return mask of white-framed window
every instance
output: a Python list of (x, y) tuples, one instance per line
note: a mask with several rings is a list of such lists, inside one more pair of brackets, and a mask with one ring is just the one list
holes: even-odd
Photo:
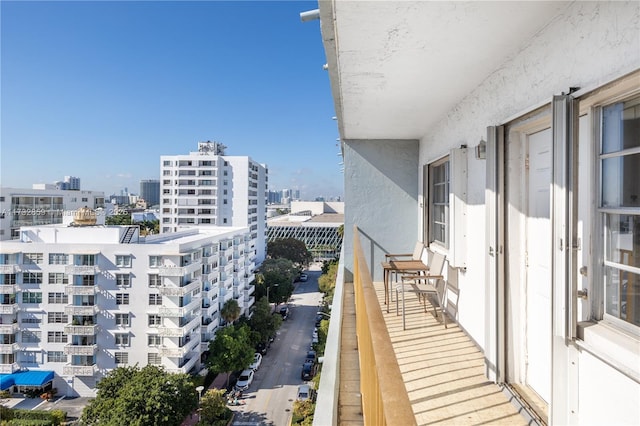
[(156, 353), (148, 353), (148, 364), (151, 365), (160, 365), (161, 363), (161, 358), (160, 354)]
[(127, 293), (120, 293), (116, 294), (116, 304), (119, 305), (128, 305), (129, 303), (129, 294)]
[(67, 343), (67, 335), (62, 332), (63, 331), (49, 331), (47, 335), (47, 342), (52, 343)]
[(161, 266), (162, 266), (162, 256), (152, 255), (153, 256), (149, 256), (149, 267), (152, 268), (157, 268)]
[(152, 315), (148, 315), (148, 326), (156, 327), (157, 326), (161, 325), (161, 318), (159, 315), (151, 314)]
[(47, 354), (47, 362), (53, 362), (66, 363), (67, 361), (67, 356), (64, 352), (60, 351), (48, 351)]
[(116, 255), (115, 259), (116, 261), (116, 266), (121, 267), (125, 267), (130, 268), (132, 264), (132, 256), (130, 255)]
[(23, 274), (23, 283), (26, 284), (41, 284), (42, 282), (42, 272), (26, 272), (24, 273)]
[(63, 312), (48, 312), (48, 323), (60, 323), (64, 324), (68, 323), (68, 316)]
[(157, 274), (149, 274), (148, 277), (148, 286), (151, 287), (157, 287), (161, 286), (161, 279), (159, 275)]
[(148, 335), (148, 346), (160, 346), (162, 343), (162, 337), (158, 335)]
[(50, 253), (49, 256), (49, 264), (54, 265), (64, 265), (68, 264), (68, 254), (62, 253)]
[(602, 254), (604, 273), (604, 318), (626, 328), (631, 324), (634, 332), (638, 334), (640, 325), (640, 95), (626, 99), (599, 108), (600, 133), (601, 137), (598, 162), (599, 170), (598, 212), (604, 231), (604, 237), (599, 250)]
[(42, 264), (43, 262), (43, 253), (24, 253), (23, 258), (23, 263), (26, 264)]
[(450, 168), (449, 157), (446, 157), (433, 163), (428, 166), (428, 178), (429, 192), (428, 215), (429, 221), (428, 225), (429, 243), (435, 243), (447, 248), (449, 244), (449, 196)]
[(130, 274), (115, 274), (116, 284), (119, 287), (129, 287), (131, 284), (131, 278)]
[(118, 365), (124, 365), (128, 364), (128, 352), (115, 352), (114, 355), (115, 363)]
[(130, 314), (128, 313), (116, 313), (115, 316), (115, 323), (117, 326), (121, 326), (126, 327), (130, 326)]
[(48, 276), (48, 283), (51, 284), (68, 284), (68, 275), (63, 273), (49, 273)]
[(162, 296), (159, 294), (149, 294), (149, 300), (148, 298), (149, 305), (162, 305)]
[(115, 335), (114, 333), (115, 344), (121, 346), (129, 346), (130, 344), (130, 337), (129, 333), (116, 333)]
[(51, 304), (68, 304), (68, 295), (64, 293), (60, 292), (49, 292), (48, 295), (48, 303)]
[(42, 303), (42, 293), (40, 292), (30, 292), (26, 291), (28, 292), (22, 292), (22, 303), (27, 304), (38, 304)]
[(96, 255), (92, 254), (82, 254), (80, 255), (76, 255), (75, 258), (75, 265), (78, 266), (92, 266), (96, 265)]

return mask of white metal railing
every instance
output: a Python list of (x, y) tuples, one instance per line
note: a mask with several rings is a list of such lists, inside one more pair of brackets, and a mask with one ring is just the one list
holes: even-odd
[(15, 294), (17, 290), (17, 285), (13, 284), (3, 284), (1, 285), (0, 286), (0, 294)]
[(19, 370), (20, 366), (17, 363), (13, 362), (15, 363), (4, 364), (0, 364), (0, 374), (11, 374)]
[(158, 309), (158, 314), (163, 317), (183, 317), (195, 309), (200, 307), (201, 299), (200, 297), (194, 297), (192, 301), (183, 307), (174, 307), (176, 308), (161, 306)]
[(77, 305), (67, 305), (64, 309), (65, 315), (82, 315), (91, 316), (97, 314), (99, 311), (99, 307), (96, 305), (81, 306)]
[(64, 353), (68, 355), (77, 355), (92, 356), (96, 354), (98, 348), (97, 344), (89, 345), (78, 345), (68, 344), (64, 346)]
[(0, 273), (5, 274), (12, 274), (20, 272), (20, 265), (16, 264), (4, 264), (0, 265)]
[(201, 317), (197, 316), (182, 327), (176, 326), (158, 326), (158, 334), (164, 337), (183, 337), (187, 335), (192, 329), (200, 325)]
[(13, 334), (17, 332), (19, 328), (19, 327), (18, 323), (13, 323), (9, 324), (0, 324), (0, 334)]
[(12, 303), (14, 304), (0, 304), (0, 314), (13, 314), (17, 313), (19, 309), (19, 305), (16, 303)]
[(0, 344), (0, 354), (10, 354), (14, 353), (19, 350), (19, 346), (18, 343), (13, 343), (9, 344)]
[(159, 293), (164, 296), (183, 296), (189, 293), (198, 288), (203, 284), (201, 282), (198, 278), (186, 285), (181, 287), (173, 286), (169, 286), (167, 285), (158, 287)]
[(85, 366), (75, 365), (67, 365), (63, 366), (63, 374), (73, 376), (92, 376), (97, 372), (97, 367), (94, 363), (94, 365)]
[(97, 325), (65, 325), (64, 330), (65, 334), (74, 335), (89, 336), (97, 334)]
[(65, 290), (66, 294), (71, 295), (96, 295), (96, 285), (66, 285)]
[(65, 273), (71, 275), (92, 275), (101, 271), (98, 265), (65, 265)]
[(198, 361), (199, 360), (199, 356), (197, 355), (193, 355), (191, 359), (181, 367), (179, 368), (167, 368), (166, 371), (170, 373), (185, 373), (189, 372)]
[(178, 358), (183, 357), (190, 352), (200, 345), (200, 333), (194, 333), (193, 336), (197, 336), (192, 338), (190, 342), (181, 347), (171, 347), (163, 346), (159, 347), (159, 352), (161, 356)]

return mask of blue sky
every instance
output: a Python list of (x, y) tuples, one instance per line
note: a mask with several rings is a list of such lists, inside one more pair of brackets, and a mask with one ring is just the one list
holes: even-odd
[(128, 186), (130, 192), (138, 193), (140, 179), (159, 179), (160, 155), (184, 154), (196, 150), (198, 141), (215, 140), (227, 145), (227, 155), (246, 155), (269, 166), (270, 189), (299, 188), (304, 198), (343, 196), (343, 180), (336, 142), (338, 134), (328, 75), (321, 67), (326, 61), (318, 21), (302, 23), (298, 13), (319, 7), (315, 1), (143, 1), (1, 2), (1, 119), (0, 174), (2, 186), (29, 187), (34, 183), (51, 183), (68, 175), (80, 177), (83, 189), (103, 191), (108, 195)]

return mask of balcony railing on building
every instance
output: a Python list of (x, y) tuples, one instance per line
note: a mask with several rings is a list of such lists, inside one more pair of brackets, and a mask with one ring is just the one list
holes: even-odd
[(76, 295), (96, 295), (96, 285), (65, 285), (65, 291), (67, 295), (75, 296)]
[(19, 344), (15, 342), (13, 343), (4, 343), (0, 344), (0, 354), (12, 354), (20, 350)]
[(96, 334), (98, 325), (65, 325), (64, 330), (65, 334), (71, 335), (86, 336), (91, 336)]
[(172, 307), (160, 306), (158, 310), (158, 314), (162, 317), (184, 317), (192, 311), (200, 307), (201, 299), (200, 297), (195, 297), (188, 304), (183, 307)]
[(10, 324), (0, 324), (0, 335), (9, 335), (14, 334), (19, 330), (19, 326), (17, 322), (14, 322)]
[(0, 287), (0, 294), (15, 294), (18, 288), (16, 284), (1, 284)]
[(188, 265), (182, 266), (160, 266), (158, 269), (158, 274), (161, 276), (174, 277), (178, 277), (186, 275), (201, 269), (201, 262), (195, 262)]
[(201, 287), (202, 283), (200, 279), (194, 279), (187, 284), (181, 287), (170, 285), (164, 285), (158, 288), (160, 294), (164, 296), (184, 296), (190, 293), (197, 288)]
[(19, 305), (16, 303), (10, 303), (8, 304), (0, 304), (0, 314), (16, 314), (19, 310)]
[(184, 360), (179, 368), (175, 368), (167, 367), (166, 370), (167, 372), (172, 373), (178, 374), (181, 373), (188, 373), (196, 364), (199, 360), (199, 355), (195, 354), (190, 358), (186, 360)]
[(196, 327), (200, 326), (200, 316), (197, 316), (182, 325), (163, 325), (158, 327), (158, 334), (164, 337), (183, 337), (190, 333)]
[(68, 344), (64, 346), (64, 353), (68, 355), (73, 355), (92, 356), (96, 354), (98, 349), (98, 344), (79, 345), (73, 344)]
[(167, 346), (163, 345), (159, 347), (159, 352), (161, 356), (172, 358), (180, 358), (186, 356), (188, 353), (193, 351), (197, 348), (199, 348), (200, 342), (200, 334), (198, 333), (191, 334), (192, 338), (181, 347), (173, 346)]
[(66, 315), (85, 315), (89, 316), (97, 314), (100, 311), (99, 306), (95, 305), (65, 305), (64, 311)]
[(21, 271), (21, 266), (17, 264), (3, 264), (1, 265), (0, 266), (0, 274), (15, 274)]
[(18, 363), (14, 362), (3, 364), (1, 360), (0, 363), (0, 374), (11, 374), (15, 372), (20, 370), (20, 367)]
[(96, 274), (100, 272), (100, 267), (97, 265), (65, 265), (65, 273), (69, 275), (92, 275)]
[(86, 377), (90, 376), (94, 376), (97, 371), (97, 366), (95, 363), (90, 365), (76, 365), (68, 364), (63, 367), (63, 375)]

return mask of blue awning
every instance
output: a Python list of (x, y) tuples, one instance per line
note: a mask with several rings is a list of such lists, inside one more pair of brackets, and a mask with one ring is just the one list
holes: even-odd
[(39, 387), (44, 385), (54, 379), (54, 371), (39, 371), (31, 370), (29, 371), (21, 371), (10, 374), (6, 374), (0, 375), (0, 390), (5, 390), (14, 385), (21, 386), (30, 386)]

